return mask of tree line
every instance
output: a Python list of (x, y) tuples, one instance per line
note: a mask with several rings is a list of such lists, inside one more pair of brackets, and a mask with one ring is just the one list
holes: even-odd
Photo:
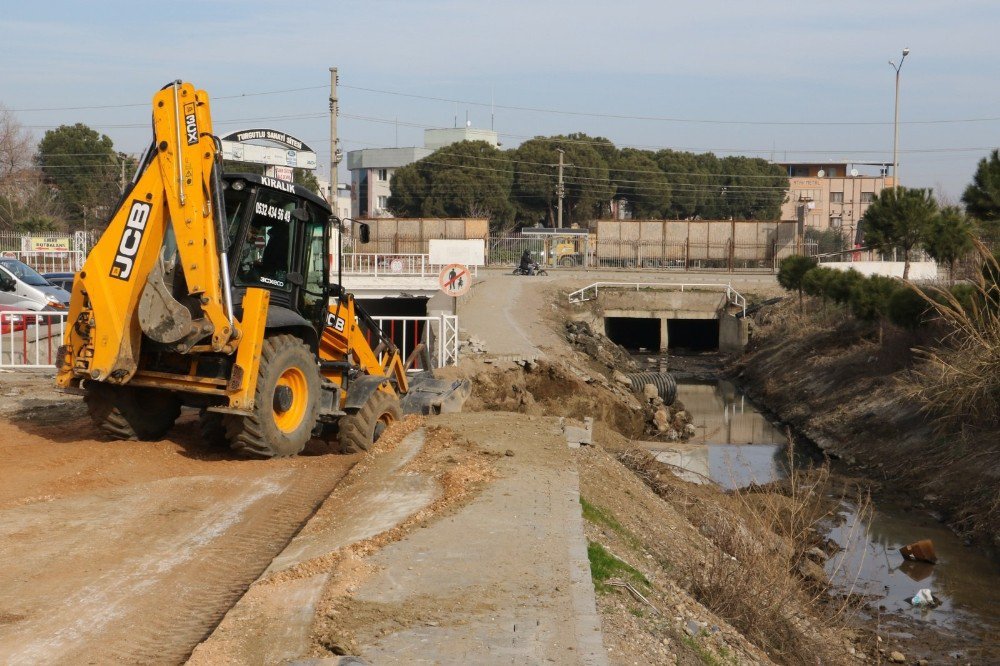
[(762, 159), (739, 156), (718, 157), (711, 153), (697, 154), (666, 149), (656, 151), (616, 147), (609, 139), (578, 134), (531, 138), (514, 149), (502, 150), (482, 141), (464, 141), (447, 146), (416, 162), (398, 169), (393, 175), (388, 208), (395, 216), (488, 217), (494, 230), (516, 226), (554, 226), (558, 215), (558, 161), (563, 152), (564, 225), (611, 217), (613, 205), (622, 206), (632, 219), (777, 219), (789, 184), (786, 169)]
[[(104, 229), (138, 166), (134, 157), (116, 150), (111, 139), (84, 124), (64, 125), (47, 132), (35, 146), (30, 134), (4, 107), (0, 106), (0, 230), (28, 233), (62, 232), (83, 229)], [(295, 182), (318, 192), (319, 186), (313, 173), (303, 169), (294, 169)], [(262, 174), (264, 166), (256, 164), (226, 162), (225, 170)]]

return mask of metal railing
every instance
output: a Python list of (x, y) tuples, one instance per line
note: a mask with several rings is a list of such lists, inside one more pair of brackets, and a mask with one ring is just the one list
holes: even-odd
[[(0, 315), (0, 368), (55, 367), (58, 350), (62, 343), (67, 314), (62, 312), (4, 311)], [(399, 348), (405, 360), (418, 344), (423, 343), (429, 352), (433, 368), (458, 364), (458, 316), (443, 314), (438, 316), (393, 317), (387, 316), (373, 317), (384, 333), (390, 337)], [(431, 368), (424, 367), (424, 359), (418, 355), (411, 371), (417, 372)]]
[[(375, 277), (437, 277), (444, 266), (430, 263), (428, 254), (364, 253), (351, 253), (343, 255), (343, 273), (353, 275), (363, 275)], [(468, 266), (472, 276), (477, 276), (478, 272), (476, 266)]]
[(0, 251), (0, 258), (12, 258), (21, 261), (40, 273), (51, 273), (60, 272), (75, 273), (82, 269), (85, 256), (83, 251), (8, 251)]
[(733, 288), (731, 284), (687, 283), (651, 283), (629, 282), (603, 282), (597, 282), (570, 293), (568, 297), (571, 303), (580, 303), (591, 300), (596, 299), (601, 288), (606, 289), (644, 291), (691, 291), (724, 290), (727, 304), (740, 308), (745, 317), (747, 304), (745, 297)]
[[(415, 316), (407, 317), (373, 316), (383, 333), (389, 337), (399, 349), (404, 362), (415, 348), (422, 343), (428, 351), (431, 359), (431, 368), (425, 367), (425, 361), (418, 354), (409, 372), (418, 372), (436, 367), (441, 368), (458, 363), (458, 316), (443, 314), (438, 316)], [(375, 342), (369, 338), (369, 343)]]
[(67, 316), (67, 312), (1, 311), (0, 316), (0, 368), (55, 368), (58, 349), (61, 345)]

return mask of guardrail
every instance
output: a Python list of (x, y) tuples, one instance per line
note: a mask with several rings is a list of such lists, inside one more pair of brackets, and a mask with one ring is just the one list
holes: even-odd
[(0, 258), (12, 258), (21, 261), (40, 273), (68, 272), (75, 273), (82, 269), (86, 253), (82, 251), (14, 251), (8, 250), (0, 252)]
[[(0, 368), (54, 368), (58, 349), (62, 343), (67, 314), (62, 312), (3, 311), (0, 314)], [(429, 351), (433, 366), (438, 368), (458, 364), (458, 316), (443, 314), (438, 316), (391, 317), (387, 316), (372, 317), (380, 327), (396, 344), (405, 360), (418, 344), (423, 343)], [(424, 367), (424, 359), (418, 357), (411, 371), (418, 372), (429, 368)]]
[(744, 317), (746, 313), (746, 299), (729, 284), (695, 283), (650, 283), (628, 282), (597, 282), (570, 293), (568, 297), (571, 303), (579, 303), (596, 299), (600, 288), (621, 290), (626, 289), (638, 292), (643, 290), (652, 291), (664, 291), (725, 290), (727, 303), (741, 309)]
[[(375, 277), (437, 277), (444, 266), (439, 264), (431, 264), (428, 254), (402, 253), (348, 253), (343, 255), (343, 273), (351, 275), (363, 275)], [(477, 266), (468, 266), (472, 276), (477, 276)]]
[(0, 368), (54, 368), (58, 349), (62, 342), (67, 314), (63, 312), (9, 311), (1, 311), (0, 316)]
[[(430, 354), (432, 367), (441, 368), (458, 363), (458, 316), (443, 314), (438, 316), (415, 316), (407, 317), (373, 316), (380, 328), (398, 347), (404, 361), (418, 344), (423, 343)], [(417, 372), (431, 368), (424, 367), (424, 360), (418, 356), (410, 372)], [(369, 337), (369, 343), (374, 342)]]

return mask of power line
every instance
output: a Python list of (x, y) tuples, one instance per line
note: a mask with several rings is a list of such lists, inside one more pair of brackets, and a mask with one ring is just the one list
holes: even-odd
[[(62, 107), (7, 109), (13, 112), (40, 112), (63, 111), (90, 110), (100, 110), (122, 108), (149, 107), (150, 103), (147, 102), (143, 103), (138, 103), (111, 105), (98, 105)], [(222, 96), (212, 96), (211, 100), (218, 100), (235, 99), (258, 96), (263, 96), (320, 89), (325, 86), (312, 86), (307, 87), (268, 91), (244, 93)]]
[[(456, 104), (504, 109), (508, 110), (537, 113), (615, 119), (700, 124), (727, 125), (803, 126), (879, 126), (892, 125), (892, 121), (772, 121), (726, 120), (618, 114), (582, 111), (576, 111), (507, 105), (408, 93), (341, 84), (342, 88), (360, 91)], [(899, 124), (921, 125), (934, 124), (978, 123), (1000, 121), (999, 117), (921, 120), (900, 122)]]

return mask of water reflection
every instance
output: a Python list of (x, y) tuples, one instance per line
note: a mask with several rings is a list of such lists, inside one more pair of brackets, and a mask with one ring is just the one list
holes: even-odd
[[(843, 501), (835, 518), (828, 523), (829, 537), (843, 549), (827, 562), (827, 570), (838, 592), (867, 594), (873, 615), (880, 606), (891, 615), (882, 621), (896, 625), (903, 616), (937, 625), (964, 637), (1000, 632), (1000, 573), (995, 562), (981, 552), (965, 547), (951, 531), (923, 511), (882, 503), (867, 522), (859, 520), (856, 505)], [(788, 470), (786, 435), (772, 423), (729, 381), (708, 382), (682, 381), (678, 383), (678, 398), (692, 416), (698, 433), (686, 443), (646, 443), (657, 459), (674, 466), (679, 476), (700, 483), (714, 482), (728, 489), (785, 478)], [(897, 549), (920, 539), (932, 539), (939, 559), (936, 565), (904, 560)], [(929, 588), (942, 603), (936, 609), (915, 608), (906, 602), (922, 588)], [(809, 452), (797, 450), (795, 465), (804, 465)]]
[[(872, 597), (871, 607), (882, 606), (889, 612), (911, 616), (944, 627), (953, 628), (963, 621), (1000, 628), (1000, 582), (996, 564), (980, 551), (965, 547), (951, 531), (924, 512), (883, 504), (874, 511), (869, 523), (859, 522), (856, 505), (844, 501), (835, 524), (830, 525), (829, 537), (844, 549), (828, 561), (827, 568), (835, 583), (842, 588), (851, 587), (857, 592)], [(920, 539), (932, 539), (938, 559), (937, 565), (904, 560), (897, 549)], [(908, 602), (922, 588), (929, 588), (942, 605), (932, 609), (911, 606)]]
[(678, 381), (678, 399), (691, 416), (697, 433), (686, 443), (650, 444), (651, 449), (659, 460), (680, 469), (680, 475), (690, 481), (702, 483), (711, 480), (728, 489), (743, 487), (753, 483), (763, 484), (787, 476), (786, 439), (782, 431), (770, 422), (731, 381), (720, 380), (715, 382)]

